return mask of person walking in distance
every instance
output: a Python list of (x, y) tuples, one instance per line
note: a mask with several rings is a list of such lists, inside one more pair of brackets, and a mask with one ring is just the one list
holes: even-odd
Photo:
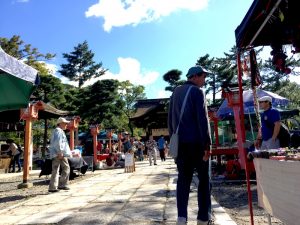
[(199, 180), (198, 189), (198, 206), (197, 225), (208, 224), (211, 216), (211, 210), (210, 187), (208, 168), (209, 163), (211, 139), (207, 111), (205, 95), (201, 87), (203, 87), (205, 83), (205, 78), (208, 72), (207, 70), (200, 66), (194, 66), (189, 69), (187, 75), (187, 80), (183, 85), (176, 87), (170, 99), (168, 118), (168, 123), (169, 135), (171, 136), (177, 128), (179, 122), (181, 107), (188, 89), (190, 88), (183, 114), (179, 126), (179, 138), (178, 155), (175, 161), (177, 165), (178, 175), (176, 194), (178, 218), (177, 216), (177, 224), (186, 224), (188, 219), (188, 212), (187, 212), (190, 188), (191, 183), (194, 171), (196, 169)]
[(158, 140), (158, 147), (160, 155), (161, 161), (165, 161), (166, 160), (165, 155), (165, 140), (163, 135), (162, 134)]
[(150, 134), (149, 139), (146, 143), (146, 146), (148, 150), (148, 155), (150, 166), (152, 166), (152, 158), (153, 156), (154, 165), (157, 165), (156, 161), (157, 159), (157, 149), (158, 147), (156, 141), (154, 140), (152, 134), (151, 136)]
[[(69, 190), (70, 188), (68, 186), (70, 172), (70, 168), (67, 157), (71, 157), (71, 153), (67, 138), (64, 131), (67, 127), (69, 121), (64, 118), (60, 117), (57, 121), (57, 126), (52, 133), (49, 150), (50, 150), (50, 157), (52, 160), (52, 172), (49, 187), (49, 192), (58, 192), (60, 189), (65, 190)], [(58, 180), (59, 174), (59, 170), (61, 166), (62, 171), (59, 179)]]

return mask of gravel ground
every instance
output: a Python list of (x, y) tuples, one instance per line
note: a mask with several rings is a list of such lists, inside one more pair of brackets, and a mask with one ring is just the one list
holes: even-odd
[[(245, 182), (240, 182), (218, 181), (214, 181), (212, 185), (212, 194), (216, 200), (225, 210), (235, 222), (239, 225), (250, 225), (250, 213), (248, 205), (248, 199), (247, 186)], [(254, 224), (257, 225), (269, 225), (268, 221), (267, 212), (262, 208), (258, 206), (257, 191), (256, 184), (251, 184), (252, 200), (253, 201), (252, 208), (253, 206)], [(283, 225), (285, 224), (276, 218), (272, 217), (271, 218), (272, 225)]]

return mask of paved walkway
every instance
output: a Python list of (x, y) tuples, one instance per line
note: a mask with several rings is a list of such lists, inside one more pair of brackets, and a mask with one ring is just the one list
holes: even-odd
[[(70, 185), (71, 190), (67, 191), (61, 191), (57, 193), (45, 193), (45, 195), (32, 198), (22, 203), (9, 208), (0, 210), (0, 224), (40, 224), (83, 225), (92, 224), (115, 225), (119, 224), (125, 225), (168, 224), (175, 224), (177, 214), (176, 205), (176, 167), (172, 159), (167, 159), (167, 161), (162, 163), (159, 161), (157, 166), (149, 166), (148, 161), (136, 162), (136, 172), (132, 173), (124, 173), (124, 169), (102, 170), (96, 171), (97, 175), (88, 179)], [(219, 205), (213, 200), (212, 205), (215, 218), (215, 224), (230, 225), (236, 225)], [(189, 225), (196, 225), (197, 201), (197, 194), (195, 184), (198, 181), (194, 181), (190, 195), (189, 210)]]

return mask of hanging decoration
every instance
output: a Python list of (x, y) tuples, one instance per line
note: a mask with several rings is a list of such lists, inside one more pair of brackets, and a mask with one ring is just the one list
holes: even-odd
[(243, 61), (241, 65), (242, 67), (242, 71), (243, 75), (248, 77), (250, 73), (250, 71), (249, 66), (250, 68), (249, 56), (245, 56)]
[(260, 75), (257, 63), (255, 50), (253, 49), (250, 50), (250, 56), (249, 54), (250, 59), (250, 63), (251, 77), (251, 86), (252, 88), (256, 86), (258, 86), (262, 84), (262, 80)]
[(261, 124), (261, 120), (259, 112), (258, 96), (257, 95), (256, 87), (262, 84), (261, 76), (260, 75), (257, 64), (255, 49), (251, 49), (250, 52), (250, 57), (251, 75), (251, 86), (253, 93), (253, 95), (254, 107), (257, 120), (258, 128), (258, 132), (260, 133)]
[(272, 49), (272, 50), (270, 54), (274, 57), (272, 59), (272, 63), (275, 67), (275, 71), (277, 72), (286, 73), (284, 74), (289, 74), (291, 73), (291, 69), (287, 67), (286, 66), (286, 61), (287, 55), (283, 52), (282, 47), (282, 45), (275, 44), (271, 45)]

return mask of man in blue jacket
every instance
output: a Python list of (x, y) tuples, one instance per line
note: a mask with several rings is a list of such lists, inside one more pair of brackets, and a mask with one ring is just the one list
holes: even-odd
[(188, 217), (188, 211), (187, 213), (190, 186), (195, 168), (197, 172), (199, 180), (198, 191), (198, 213), (197, 220), (199, 225), (203, 224), (207, 224), (210, 219), (211, 210), (210, 187), (208, 171), (208, 161), (210, 154), (210, 147), (211, 143), (210, 130), (208, 119), (205, 95), (201, 87), (203, 87), (205, 83), (205, 78), (208, 71), (200, 66), (195, 66), (190, 68), (187, 74), (187, 79), (186, 83), (176, 88), (171, 96), (169, 108), (168, 121), (169, 134), (172, 135), (177, 128), (179, 121), (180, 113), (187, 90), (191, 87), (186, 103), (183, 115), (179, 125), (179, 142), (178, 155), (175, 160), (178, 168), (177, 193), (177, 209), (178, 213), (177, 224), (186, 224)]

